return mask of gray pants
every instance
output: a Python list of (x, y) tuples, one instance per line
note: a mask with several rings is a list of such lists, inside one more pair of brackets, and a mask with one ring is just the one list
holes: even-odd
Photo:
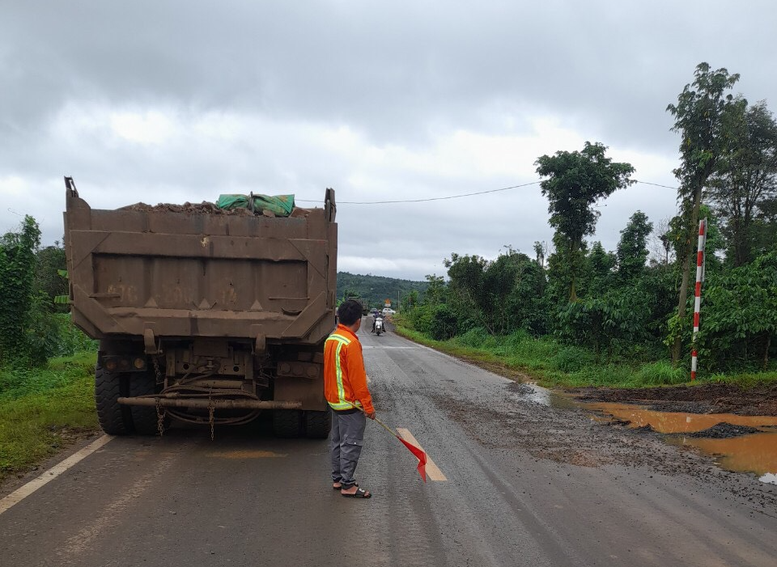
[(355, 484), (354, 474), (362, 449), (364, 433), (366, 425), (366, 416), (360, 411), (344, 414), (331, 410), (333, 415), (330, 442), (330, 446), (332, 469), (332, 479), (335, 483), (340, 482), (345, 489)]

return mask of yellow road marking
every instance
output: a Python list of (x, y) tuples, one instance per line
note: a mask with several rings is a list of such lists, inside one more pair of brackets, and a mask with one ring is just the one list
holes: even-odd
[(52, 480), (56, 478), (73, 466), (100, 448), (113, 439), (113, 437), (108, 435), (103, 435), (93, 442), (80, 450), (31, 481), (21, 487), (4, 498), (0, 499), (0, 514), (1, 514)]
[[(426, 474), (428, 478), (434, 481), (448, 481), (445, 476), (429, 456), (427, 452)], [(402, 438), (418, 448), (425, 452), (413, 435), (406, 428), (397, 428), (397, 431)]]

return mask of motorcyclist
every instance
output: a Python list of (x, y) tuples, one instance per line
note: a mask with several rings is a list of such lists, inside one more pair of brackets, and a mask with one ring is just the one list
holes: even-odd
[(380, 311), (376, 311), (373, 315), (373, 321), (371, 333), (375, 333), (376, 329), (376, 323), (378, 319), (378, 318), (383, 319), (383, 315)]

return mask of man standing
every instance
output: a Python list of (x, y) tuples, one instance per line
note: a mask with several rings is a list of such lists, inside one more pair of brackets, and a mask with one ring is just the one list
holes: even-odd
[(361, 344), (356, 334), (361, 325), (362, 307), (357, 301), (347, 300), (341, 304), (337, 311), (339, 322), (335, 331), (326, 339), (324, 354), (324, 381), (325, 395), (333, 413), (330, 443), (333, 489), (339, 489), (343, 496), (355, 498), (371, 498), (371, 493), (358, 486), (354, 478), (355, 470), (361, 453), (367, 417), (375, 419), (375, 412), (367, 385)]

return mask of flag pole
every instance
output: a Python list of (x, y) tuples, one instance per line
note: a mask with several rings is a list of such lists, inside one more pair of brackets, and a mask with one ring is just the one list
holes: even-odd
[[(385, 429), (394, 436), (401, 439), (398, 433), (397, 433), (384, 423), (376, 417), (371, 418)], [(351, 402), (347, 402), (353, 407), (357, 409), (366, 415), (367, 415), (366, 411), (360, 406), (355, 405)]]
[[(426, 482), (426, 474), (425, 467), (427, 463), (427, 456), (425, 452), (418, 447), (413, 445), (404, 439), (397, 433), (376, 417), (372, 417), (371, 420), (375, 421), (401, 442), (418, 459), (419, 463), (417, 469), (423, 481)], [(366, 411), (362, 407), (358, 406), (351, 402), (347, 402), (353, 407), (367, 415)]]

